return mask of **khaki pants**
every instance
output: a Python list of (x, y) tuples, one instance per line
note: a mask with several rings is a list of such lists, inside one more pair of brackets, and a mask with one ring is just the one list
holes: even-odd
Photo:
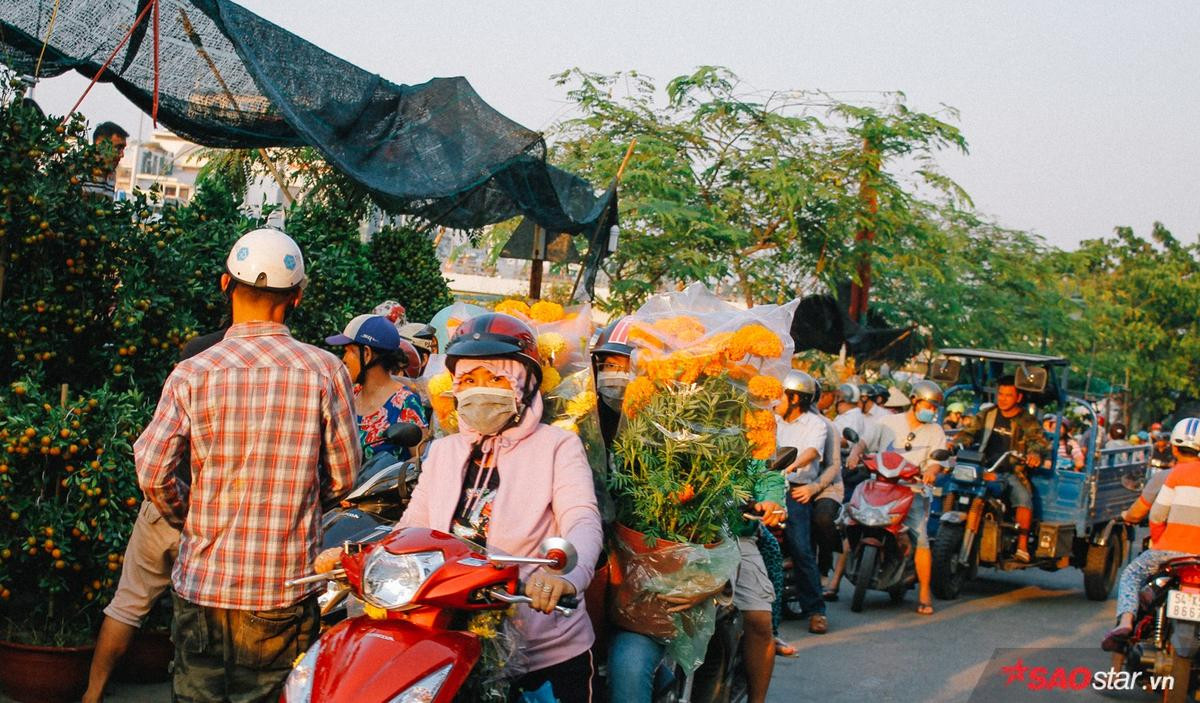
[(194, 604), (173, 593), (174, 615), (172, 637), (176, 650), (173, 684), (173, 700), (182, 703), (264, 703), (277, 701), (294, 662), (319, 636), (319, 611), (315, 593), (292, 606), (268, 611), (248, 611), (213, 608)]

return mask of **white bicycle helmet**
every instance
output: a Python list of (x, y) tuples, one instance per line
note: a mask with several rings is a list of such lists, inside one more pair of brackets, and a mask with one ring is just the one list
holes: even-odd
[(1200, 418), (1193, 417), (1180, 420), (1173, 429), (1170, 435), (1170, 443), (1175, 446), (1187, 449), (1200, 453)]
[(307, 282), (303, 257), (300, 249), (294, 240), (278, 229), (263, 228), (245, 233), (233, 246), (227, 258), (226, 268), (235, 281), (256, 288), (283, 291), (305, 286)]

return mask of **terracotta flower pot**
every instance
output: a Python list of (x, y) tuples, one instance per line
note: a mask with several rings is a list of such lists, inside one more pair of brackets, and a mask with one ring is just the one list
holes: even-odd
[[(697, 546), (661, 539), (655, 540), (653, 548), (648, 545), (646, 535), (617, 522), (615, 529), (618, 545), (613, 555), (616, 563), (610, 574), (612, 587), (609, 591), (610, 602), (609, 613), (614, 623), (623, 629), (664, 640), (678, 635), (678, 618), (666, 609), (671, 606), (660, 599), (657, 594), (647, 587), (647, 581), (676, 573), (688, 565), (688, 553)], [(704, 545), (710, 548), (717, 545)]]
[(7, 696), (21, 703), (68, 703), (78, 700), (86, 689), (89, 669), (94, 646), (78, 647), (44, 647), (0, 641), (0, 689)]
[(171, 677), (169, 667), (174, 655), (174, 647), (168, 631), (139, 629), (114, 673), (114, 677), (117, 681), (132, 683), (156, 683), (168, 681)]

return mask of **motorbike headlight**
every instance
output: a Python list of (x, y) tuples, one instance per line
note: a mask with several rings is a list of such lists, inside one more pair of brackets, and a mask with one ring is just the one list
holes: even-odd
[(953, 471), (952, 475), (955, 480), (966, 482), (975, 482), (978, 478), (978, 473), (976, 467), (970, 466), (956, 466)]
[(874, 506), (865, 506), (853, 510), (851, 514), (853, 518), (863, 525), (870, 527), (878, 527), (890, 525), (892, 522), (892, 517), (886, 507)]
[(423, 678), (407, 689), (391, 699), (388, 703), (430, 703), (435, 699), (452, 668), (454, 664), (448, 664)]
[(308, 650), (295, 665), (286, 680), (283, 699), (287, 703), (309, 703), (311, 698), (315, 669), (321, 646), (321, 641), (317, 640)]
[(407, 605), (417, 591), (433, 572), (444, 564), (444, 556), (440, 551), (403, 554), (399, 555), (391, 554), (382, 549), (376, 549), (367, 559), (362, 578), (363, 597), (371, 604), (384, 609), (395, 609)]

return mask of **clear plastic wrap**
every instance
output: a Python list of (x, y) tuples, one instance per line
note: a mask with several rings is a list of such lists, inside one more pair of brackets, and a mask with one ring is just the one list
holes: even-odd
[(611, 582), (609, 617), (622, 628), (652, 637), (666, 644), (668, 653), (686, 672), (691, 673), (703, 662), (708, 644), (715, 628), (716, 608), (712, 598), (680, 613), (667, 612), (668, 605), (660, 596), (674, 596), (688, 598), (718, 594), (736, 574), (740, 556), (737, 542), (730, 537), (712, 545), (698, 545), (657, 540), (652, 546), (646, 543), (642, 535), (618, 524), (614, 541), (617, 569)]

